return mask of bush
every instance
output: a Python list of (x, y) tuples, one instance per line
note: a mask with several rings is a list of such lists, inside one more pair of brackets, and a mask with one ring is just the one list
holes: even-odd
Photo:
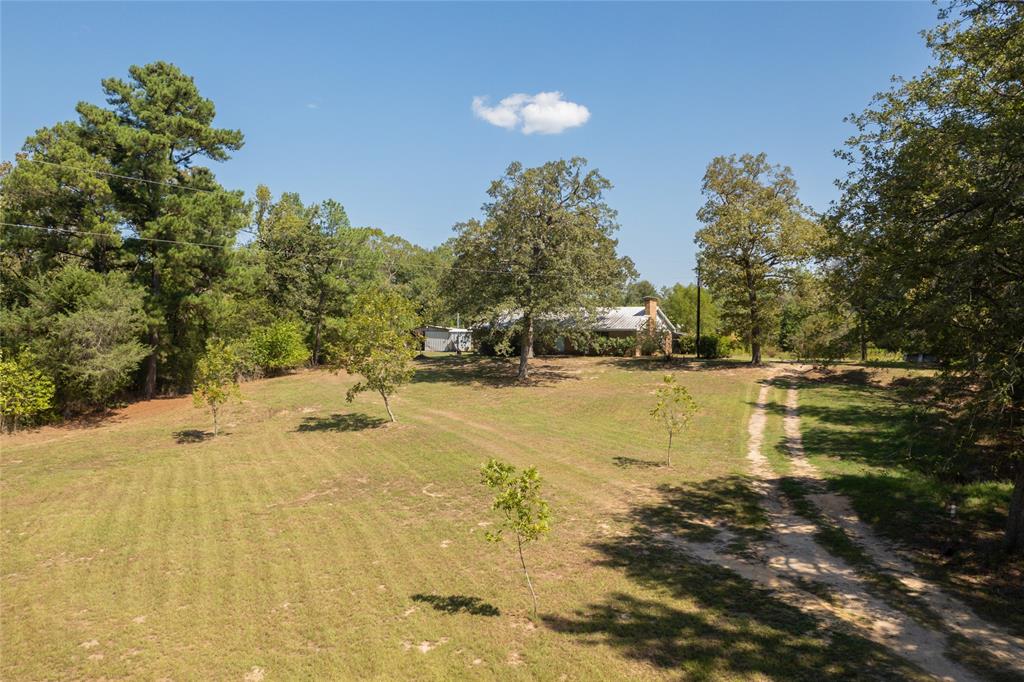
[(479, 355), (507, 357), (519, 352), (519, 324), (514, 324), (506, 328), (499, 328), (496, 324), (489, 327), (479, 327), (473, 330), (472, 334), (474, 347)]
[(701, 358), (708, 359), (715, 359), (727, 357), (731, 354), (735, 346), (734, 340), (730, 337), (726, 337), (715, 335), (701, 335), (699, 342), (699, 354)]
[(26, 352), (13, 359), (4, 359), (0, 354), (0, 426), (15, 432), (20, 423), (30, 422), (52, 408), (55, 387), (53, 380), (46, 374), (37, 368), (35, 359)]
[(589, 356), (607, 356), (620, 357), (633, 355), (636, 347), (636, 339), (632, 337), (609, 337), (601, 336), (591, 333), (573, 335), (570, 341), (570, 349), (574, 352)]
[(304, 342), (304, 337), (300, 323), (279, 321), (257, 329), (250, 333), (245, 345), (244, 363), (251, 372), (252, 366), (267, 373), (273, 373), (295, 368), (305, 363), (309, 358), (309, 351)]

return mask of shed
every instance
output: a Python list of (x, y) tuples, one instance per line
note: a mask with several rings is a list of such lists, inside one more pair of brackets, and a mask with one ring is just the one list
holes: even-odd
[(423, 337), (423, 350), (428, 351), (451, 352), (464, 352), (472, 349), (472, 335), (470, 330), (464, 328), (427, 325), (415, 330)]

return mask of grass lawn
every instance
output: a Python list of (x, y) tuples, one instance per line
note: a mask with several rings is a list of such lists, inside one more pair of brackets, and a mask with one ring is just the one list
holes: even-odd
[[(960, 481), (940, 474), (944, 456), (950, 451), (950, 437), (930, 408), (919, 404), (920, 388), (917, 384), (932, 372), (897, 368), (870, 369), (843, 367), (829, 376), (814, 375), (800, 385), (800, 410), (806, 455), (828, 478), (832, 487), (850, 497), (860, 517), (913, 552), (914, 561), (925, 576), (939, 580), (983, 615), (1024, 636), (1024, 559), (1007, 560), (1000, 549), (1011, 488), (1010, 482)], [(956, 504), (956, 516), (950, 516), (950, 504)], [(781, 390), (777, 390), (780, 406), (784, 400)]]
[[(665, 366), (660, 362), (583, 358), (537, 361), (536, 386), (515, 386), (509, 363), (469, 357), (422, 360), (414, 382), (393, 401), (399, 424), (386, 425), (383, 405), (367, 393), (347, 405), (343, 395), (352, 378), (313, 371), (243, 385), (244, 402), (227, 408), (222, 436), (209, 438), (209, 416), (183, 397), (134, 404), (98, 424), (48, 428), (2, 440), (2, 657), (0, 677), (10, 680), (124, 678), (271, 680), (340, 678), (679, 679), (912, 677), (915, 669), (864, 639), (819, 628), (816, 621), (726, 571), (699, 564), (651, 540), (657, 532), (706, 535), (708, 518), (755, 536), (765, 523), (747, 486), (745, 457), (747, 418), (761, 372), (732, 363), (671, 367), (702, 407), (689, 433), (678, 439), (673, 468), (662, 467), (665, 438), (647, 414)], [(527, 551), (540, 601), (540, 619), (529, 619), (530, 602), (512, 546), (485, 543), (483, 533), (494, 519), (478, 468), (490, 456), (540, 468), (555, 517), (551, 535)]]

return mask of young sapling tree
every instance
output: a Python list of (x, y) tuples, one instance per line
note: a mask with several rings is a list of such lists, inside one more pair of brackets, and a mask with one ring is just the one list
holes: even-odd
[(532, 597), (534, 618), (538, 611), (537, 597), (530, 578), (523, 552), (523, 545), (534, 541), (550, 530), (550, 515), (548, 503), (540, 496), (541, 479), (535, 467), (530, 467), (517, 474), (516, 469), (513, 465), (492, 458), (482, 467), (481, 480), (484, 485), (497, 492), (491, 508), (502, 513), (503, 519), (497, 531), (485, 533), (486, 540), (500, 543), (506, 530), (515, 535), (518, 554), (525, 578)]
[(677, 383), (674, 375), (665, 375), (662, 384), (656, 391), (656, 402), (649, 415), (663, 424), (668, 434), (668, 443), (666, 461), (667, 466), (671, 466), (671, 454), (673, 437), (685, 428), (697, 410), (697, 405), (685, 387)]
[(236, 354), (232, 348), (219, 339), (212, 339), (207, 342), (206, 351), (197, 361), (194, 378), (193, 401), (196, 407), (208, 406), (213, 417), (214, 437), (218, 434), (218, 420), (220, 408), (233, 397), (241, 399), (236, 369), (238, 361)]
[(364, 379), (347, 390), (346, 400), (351, 403), (358, 393), (369, 390), (377, 391), (382, 397), (391, 422), (396, 421), (388, 398), (402, 385), (410, 381), (415, 370), (410, 361), (418, 354), (416, 339), (411, 331), (420, 323), (410, 302), (394, 290), (369, 290), (355, 297), (351, 313), (341, 327), (339, 341), (328, 349), (332, 367), (361, 375)]

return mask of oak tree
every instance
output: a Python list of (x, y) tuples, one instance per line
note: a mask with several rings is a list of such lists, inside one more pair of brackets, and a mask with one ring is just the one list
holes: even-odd
[(446, 289), (452, 294), (453, 306), (482, 320), (515, 317), (519, 326), (519, 380), (527, 380), (537, 323), (547, 318), (568, 315), (582, 319), (620, 295), (626, 279), (635, 273), (631, 260), (616, 255), (616, 214), (603, 199), (612, 184), (596, 170), (586, 170), (587, 160), (576, 157), (526, 169), (516, 161), (487, 190), (491, 200), (483, 205), (484, 220), (471, 220), (454, 226), (457, 235), (452, 244), (455, 258), (446, 279)]
[(723, 318), (750, 341), (752, 365), (761, 363), (761, 348), (776, 313), (781, 286), (791, 267), (809, 258), (817, 224), (810, 218), (810, 211), (798, 200), (796, 183), (789, 168), (769, 164), (766, 154), (717, 157), (708, 165), (701, 188), (707, 202), (697, 211), (697, 217), (705, 225), (696, 233), (695, 240), (700, 249), (704, 276), (708, 285), (715, 293)]

